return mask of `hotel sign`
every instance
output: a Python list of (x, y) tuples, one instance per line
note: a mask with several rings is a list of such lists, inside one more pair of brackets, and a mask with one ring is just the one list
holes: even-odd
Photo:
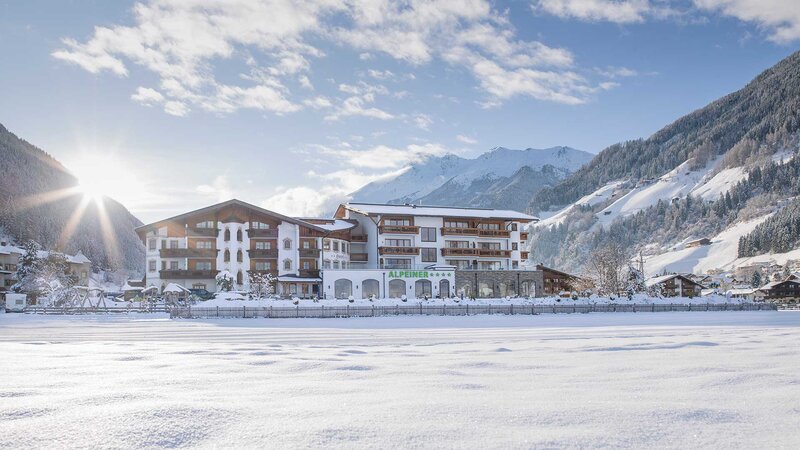
[(393, 270), (388, 272), (388, 276), (391, 278), (427, 278), (444, 277), (448, 277), (452, 276), (452, 273), (445, 271), (403, 271)]

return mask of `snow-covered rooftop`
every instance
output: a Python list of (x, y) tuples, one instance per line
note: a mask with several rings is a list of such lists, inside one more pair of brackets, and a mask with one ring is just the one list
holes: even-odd
[(480, 208), (470, 208), (443, 206), (430, 206), (405, 204), (403, 205), (383, 204), (363, 203), (352, 202), (344, 205), (347, 208), (368, 214), (390, 214), (424, 216), (459, 217), (471, 217), (487, 219), (505, 219), (525, 221), (535, 221), (539, 218), (516, 211)]

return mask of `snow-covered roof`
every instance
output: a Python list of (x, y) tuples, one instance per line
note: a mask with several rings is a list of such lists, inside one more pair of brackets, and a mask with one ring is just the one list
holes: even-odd
[(496, 219), (517, 220), (529, 222), (538, 220), (537, 217), (522, 213), (517, 211), (481, 208), (470, 208), (443, 206), (430, 206), (406, 204), (402, 205), (362, 203), (351, 202), (343, 205), (342, 206), (351, 210), (369, 215), (380, 215), (389, 214), (423, 216), (448, 217), (472, 217), (486, 219)]
[[(76, 264), (92, 263), (80, 250), (75, 255), (71, 255), (62, 253), (68, 262)], [(8, 244), (0, 247), (0, 254), (5, 255), (15, 254), (20, 255), (24, 255), (26, 252), (24, 248)], [(39, 250), (37, 253), (37, 257), (41, 259), (45, 259), (52, 253), (61, 253), (59, 252), (52, 252), (45, 250)]]
[(669, 274), (667, 275), (663, 275), (656, 277), (651, 278), (645, 281), (645, 285), (648, 287), (651, 287), (669, 280), (678, 277), (682, 278), (693, 283), (700, 284), (684, 275), (678, 274)]
[[(322, 228), (328, 231), (339, 231), (346, 230), (354, 228), (357, 225), (347, 220), (337, 219), (327, 219), (307, 218), (303, 218), (299, 220), (309, 221), (318, 227)], [(326, 221), (323, 223), (318, 223), (322, 221)]]
[(189, 289), (175, 283), (169, 283), (166, 287), (163, 292), (166, 293), (190, 293)]

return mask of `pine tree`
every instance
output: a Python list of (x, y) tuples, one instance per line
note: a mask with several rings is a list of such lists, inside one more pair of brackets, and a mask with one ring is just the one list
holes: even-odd
[(754, 271), (751, 277), (751, 285), (754, 289), (755, 288), (761, 287), (762, 281), (762, 277), (760, 271), (756, 270), (757, 271)]
[(23, 246), (25, 253), (19, 259), (17, 267), (15, 290), (23, 292), (30, 292), (35, 290), (35, 274), (41, 265), (41, 261), (38, 254), (41, 249), (38, 243), (32, 240), (28, 240)]

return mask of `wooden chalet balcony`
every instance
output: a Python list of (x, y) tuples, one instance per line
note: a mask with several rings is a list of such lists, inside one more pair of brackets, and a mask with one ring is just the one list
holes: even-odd
[(368, 254), (366, 253), (351, 253), (350, 257), (350, 261), (353, 262), (367, 262), (368, 260)]
[(506, 238), (510, 237), (510, 231), (506, 230), (498, 230), (482, 229), (478, 229), (478, 236), (483, 237), (499, 237)]
[(381, 234), (415, 234), (419, 233), (419, 226), (412, 226), (390, 225), (383, 225), (378, 227)]
[(388, 246), (379, 247), (379, 253), (382, 255), (417, 255), (421, 252), (419, 247), (404, 247)]
[(249, 249), (248, 252), (250, 258), (257, 259), (262, 258), (260, 259), (267, 258), (278, 258), (278, 249)]
[(475, 248), (442, 248), (441, 251), (442, 256), (480, 256), (480, 250)]
[(320, 270), (318, 269), (300, 269), (298, 272), (298, 276), (302, 278), (319, 278), (320, 276)]
[(248, 228), (247, 231), (249, 238), (278, 238), (278, 232), (277, 228), (263, 229), (256, 229)]
[(511, 250), (491, 249), (480, 249), (480, 255), (478, 256), (485, 257), (511, 257)]
[(351, 242), (363, 243), (368, 242), (368, 236), (366, 235), (352, 235), (351, 238)]
[(173, 270), (160, 270), (160, 279), (214, 279), (218, 271), (214, 270)]
[(316, 248), (300, 248), (299, 251), (299, 256), (302, 258), (318, 258), (320, 255), (320, 249)]
[(217, 237), (219, 233), (219, 230), (215, 228), (194, 228), (190, 227), (186, 229), (186, 235), (189, 237)]
[(159, 250), (160, 257), (165, 258), (183, 257), (194, 258), (216, 258), (218, 250), (216, 249), (181, 248), (168, 248)]

